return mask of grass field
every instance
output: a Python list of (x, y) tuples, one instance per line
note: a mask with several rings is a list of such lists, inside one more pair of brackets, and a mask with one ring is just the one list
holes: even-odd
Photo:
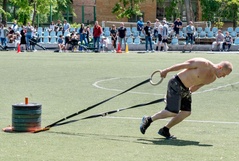
[[(171, 129), (171, 133), (177, 136), (178, 140), (166, 140), (157, 134), (159, 128), (166, 124), (168, 120), (161, 120), (153, 123), (143, 136), (138, 129), (143, 115), (151, 115), (164, 108), (165, 104), (161, 103), (123, 111), (108, 116), (85, 120), (54, 127), (47, 131), (35, 134), (31, 133), (12, 133), (0, 132), (0, 160), (5, 161), (44, 161), (123, 161), (211, 161), (239, 161), (239, 110), (238, 106), (239, 90), (238, 54), (208, 54), (200, 52), (196, 53), (148, 53), (144, 54), (130, 53), (126, 54), (104, 53), (57, 53), (49, 52), (24, 53), (6, 52), (0, 51), (0, 58), (0, 127), (4, 128), (12, 123), (12, 104), (24, 102), (25, 95), (29, 97), (29, 102), (42, 103), (42, 127), (50, 124), (69, 115), (117, 94), (148, 78), (154, 70), (167, 67), (194, 57), (204, 57), (215, 63), (225, 60), (231, 61), (235, 68), (230, 75), (202, 88), (197, 92), (193, 94), (192, 115), (180, 124)], [(88, 111), (71, 119), (75, 120), (90, 115), (152, 101), (163, 97), (166, 91), (167, 81), (176, 73), (170, 73), (163, 83), (157, 86), (153, 86), (147, 83)]]

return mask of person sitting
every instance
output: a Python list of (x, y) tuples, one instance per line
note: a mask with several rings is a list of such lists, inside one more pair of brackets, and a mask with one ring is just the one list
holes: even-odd
[(61, 51), (66, 49), (65, 48), (63, 37), (64, 36), (60, 35), (58, 40), (58, 44), (59, 52), (63, 52)]
[[(229, 32), (226, 32), (226, 36), (224, 38), (223, 47), (223, 51), (227, 51), (229, 51), (232, 43), (233, 43), (233, 39), (232, 38), (229, 34)], [(225, 49), (226, 44), (228, 47), (228, 49), (226, 50)]]
[(221, 30), (218, 30), (218, 34), (216, 36), (216, 42), (215, 40), (212, 44), (212, 49), (210, 50), (213, 50), (216, 44), (217, 48), (219, 45), (219, 50), (222, 51), (222, 47), (224, 39), (224, 35), (223, 35)]

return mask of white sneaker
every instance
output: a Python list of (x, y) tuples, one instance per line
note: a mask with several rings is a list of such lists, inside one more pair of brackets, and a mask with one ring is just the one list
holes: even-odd
[(37, 50), (35, 48), (33, 52), (36, 52)]
[(156, 51), (153, 50), (150, 52), (154, 53)]
[(59, 50), (60, 54), (62, 51), (63, 50)]
[(147, 53), (149, 53), (149, 50), (146, 50)]

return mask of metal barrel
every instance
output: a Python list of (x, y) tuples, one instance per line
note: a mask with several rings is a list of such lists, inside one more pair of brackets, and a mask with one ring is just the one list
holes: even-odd
[(13, 131), (20, 132), (32, 132), (36, 130), (41, 128), (41, 121), (42, 105), (37, 103), (30, 103), (26, 104), (20, 103), (21, 104), (16, 104), (12, 105), (12, 123)]

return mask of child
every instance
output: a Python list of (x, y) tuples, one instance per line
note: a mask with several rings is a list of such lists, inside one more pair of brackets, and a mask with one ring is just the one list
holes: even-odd
[(63, 37), (64, 36), (60, 35), (58, 40), (58, 44), (59, 52), (62, 52), (62, 50), (65, 50), (65, 45), (64, 44)]

